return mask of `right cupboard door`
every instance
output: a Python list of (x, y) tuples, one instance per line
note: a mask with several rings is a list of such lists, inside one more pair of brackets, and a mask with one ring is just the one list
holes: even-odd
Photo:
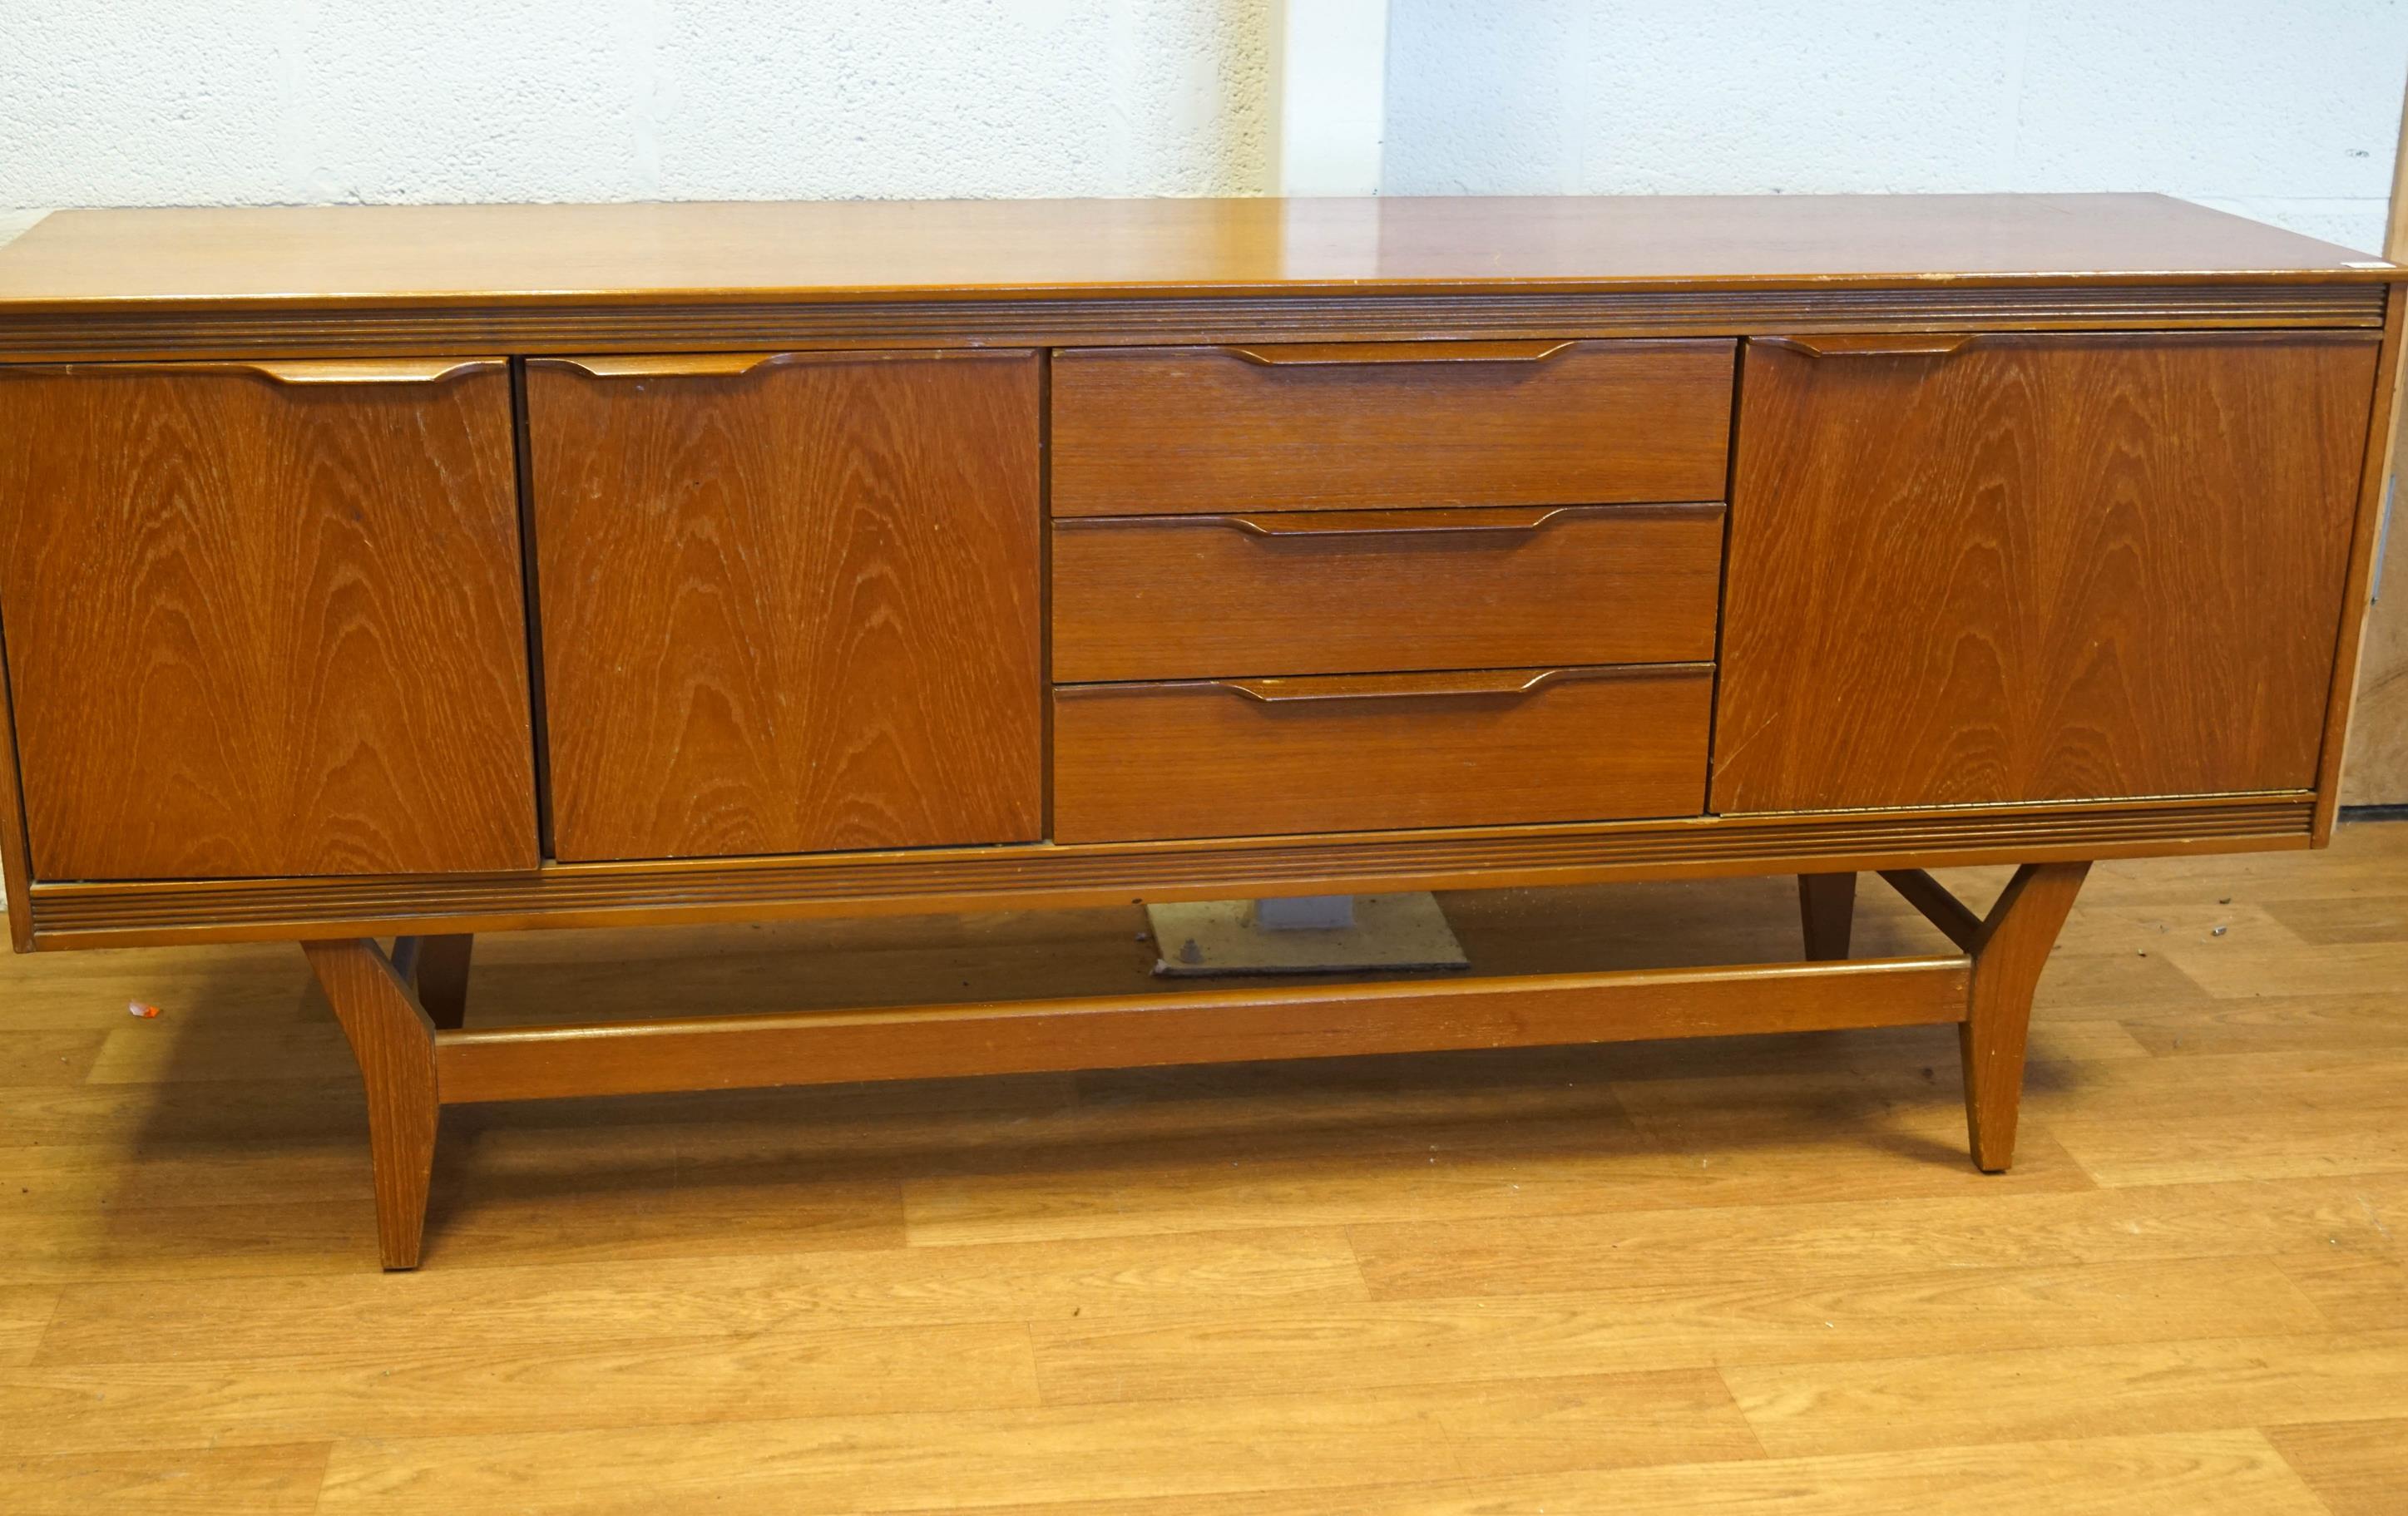
[(1723, 813), (2309, 790), (2315, 779), (2374, 382), (2377, 345), (2371, 333), (1759, 338), (1746, 345), (1741, 385), (1711, 801)]

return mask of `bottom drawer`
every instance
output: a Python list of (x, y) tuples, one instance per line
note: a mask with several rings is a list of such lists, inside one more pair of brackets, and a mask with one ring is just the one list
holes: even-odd
[(1054, 793), (1055, 838), (1072, 842), (1533, 823), (1698, 814), (1704, 807), (1712, 678), (1708, 664), (1063, 686), (1054, 691)]

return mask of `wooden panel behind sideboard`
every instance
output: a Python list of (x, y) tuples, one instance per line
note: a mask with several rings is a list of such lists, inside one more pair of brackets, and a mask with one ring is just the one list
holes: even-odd
[(1752, 341), (1743, 359), (1712, 803), (1734, 812), (2301, 790), (2315, 786), (2377, 357), (2371, 334)]
[(532, 867), (538, 842), (507, 372), (495, 362), (352, 382), (320, 365), (151, 367), (0, 371), (0, 588), (36, 878), (57, 880), (438, 872)]

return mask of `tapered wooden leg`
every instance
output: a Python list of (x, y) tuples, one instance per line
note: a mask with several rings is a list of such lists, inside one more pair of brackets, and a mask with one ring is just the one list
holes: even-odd
[(2088, 863), (2026, 865), (2017, 871), (1981, 926), (1971, 950), (1973, 962), (1968, 1019), (1959, 1029), (1971, 1147), (1976, 1166), (1986, 1172), (2004, 1172), (2013, 1160), (2033, 994), (2051, 950), (2089, 868)]
[(1798, 878), (1806, 957), (1810, 961), (1842, 960), (1848, 956), (1857, 877), (1854, 872), (1835, 874), (1801, 874)]
[(384, 953), (369, 939), (305, 942), (305, 952), (351, 1045), (366, 1087), (380, 1244), (384, 1268), (413, 1268), (419, 1262), (439, 1108), (434, 1051), (435, 1024)]

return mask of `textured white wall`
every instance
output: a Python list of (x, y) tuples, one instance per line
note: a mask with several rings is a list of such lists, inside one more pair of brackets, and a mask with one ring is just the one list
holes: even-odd
[(1777, 5), (1708, 0), (1391, 0), (1384, 188), (1387, 193), (1748, 193), (2157, 190), (2232, 209), (2358, 248), (2380, 248), (2408, 57), (2408, 4), (2388, 0), (1791, 0)]
[[(429, 0), (377, 5), (323, 0), (0, 0), (0, 208), (67, 205), (748, 197), (1243, 193), (1270, 186), (1273, 0)], [(1384, 188), (1389, 193), (2075, 189), (2158, 189), (2241, 210), (2363, 248), (2379, 242), (2408, 44), (2406, 0), (1390, 0)]]
[(1267, 185), (1270, 0), (422, 0), (379, 5), (314, 0), (0, 0), (0, 207), (223, 203), (1242, 193)]

